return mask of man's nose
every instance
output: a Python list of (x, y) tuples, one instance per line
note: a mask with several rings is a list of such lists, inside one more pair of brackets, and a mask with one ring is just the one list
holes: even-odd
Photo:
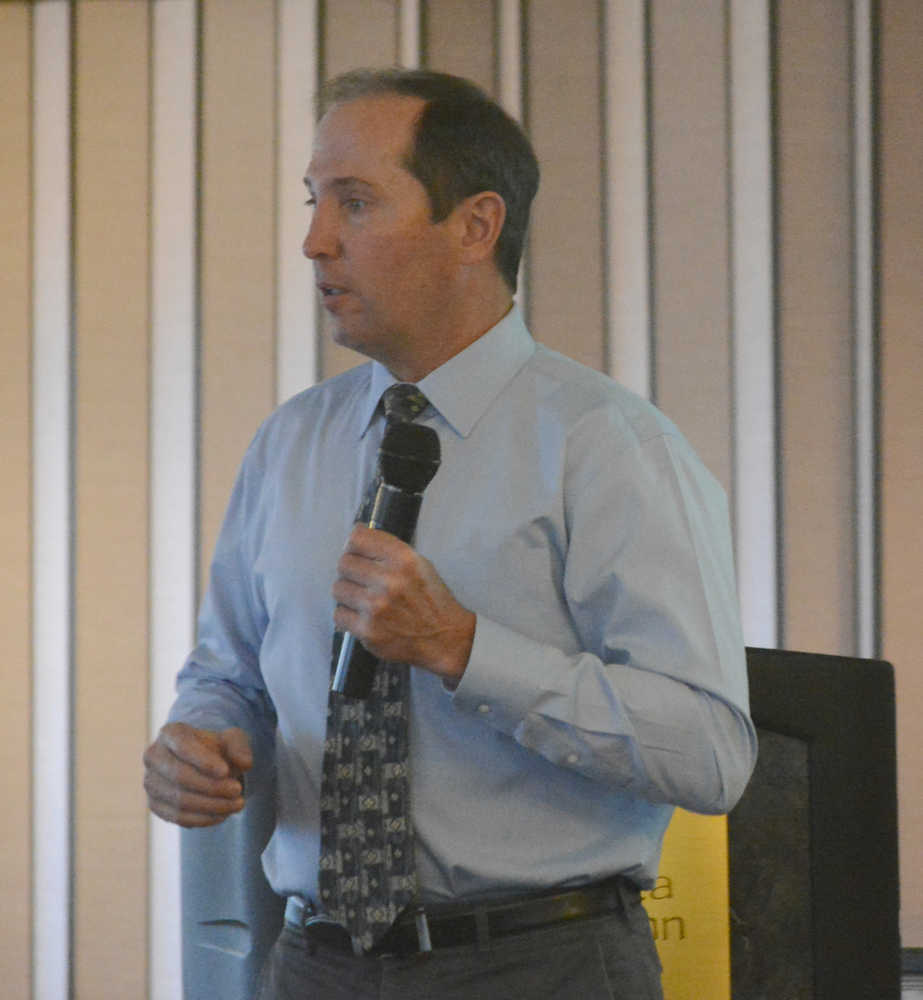
[(316, 207), (303, 243), (303, 252), (306, 258), (313, 260), (322, 257), (329, 257), (336, 256), (338, 252), (339, 242), (334, 223), (329, 212), (322, 211), (320, 207)]

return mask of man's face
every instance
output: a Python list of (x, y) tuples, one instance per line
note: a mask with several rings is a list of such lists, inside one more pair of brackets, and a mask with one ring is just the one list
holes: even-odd
[(320, 122), (306, 180), (314, 213), (302, 249), (312, 262), (323, 305), (334, 321), (334, 340), (394, 368), (421, 355), (445, 327), (449, 281), (457, 262), (448, 222), (432, 224), (428, 198), (422, 184), (406, 170), (402, 161), (411, 141), (414, 122), (424, 103), (418, 98), (390, 95), (363, 98), (331, 108)]

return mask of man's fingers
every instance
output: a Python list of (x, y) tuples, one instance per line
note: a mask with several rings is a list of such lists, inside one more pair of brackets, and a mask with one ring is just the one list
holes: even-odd
[(384, 592), (371, 591), (369, 587), (341, 577), (332, 584), (331, 592), (336, 604), (357, 612), (372, 608), (376, 600), (381, 600)]
[(144, 782), (150, 810), (163, 819), (187, 827), (198, 827), (215, 825), (244, 808), (244, 800), (239, 790), (235, 797), (225, 797), (192, 792), (164, 779), (155, 772), (148, 772)]
[(388, 547), (390, 541), (401, 542), (395, 536), (377, 529), (373, 529), (358, 521), (353, 527), (344, 547), (344, 551), (372, 555)]
[(217, 734), (226, 759), (237, 772), (247, 772), (253, 767), (253, 757), (248, 736), (244, 730), (235, 727), (221, 731)]
[(412, 557), (413, 551), (412, 547), (394, 535), (386, 531), (371, 528), (361, 523), (357, 523), (353, 527), (343, 550), (343, 555), (376, 562), (393, 562)]
[(149, 800), (149, 808), (155, 815), (164, 820), (186, 828), (200, 828), (218, 825), (226, 820), (228, 816), (241, 810), (237, 809), (227, 812), (195, 812), (182, 810), (172, 804), (155, 800)]
[(198, 729), (183, 723), (169, 723), (161, 729), (157, 742), (162, 744), (180, 761), (213, 778), (220, 779), (229, 776), (232, 770), (226, 756), (220, 733)]
[(241, 781), (229, 771), (223, 776), (216, 777), (199, 769), (194, 765), (176, 755), (168, 746), (158, 741), (149, 749), (144, 758), (148, 778), (165, 786), (174, 786), (178, 789), (224, 799), (237, 798), (241, 793)]
[(456, 683), (466, 667), (473, 642), (476, 620), (474, 613), (462, 606), (431, 563), (401, 540), (384, 532), (359, 524), (354, 527), (338, 563), (338, 575), (332, 586), (332, 595), (336, 603), (333, 616), (336, 627), (350, 632), (362, 641), (368, 650), (382, 659), (403, 661), (428, 670)]
[(151, 810), (160, 817), (183, 826), (210, 826), (241, 810), (244, 804), (242, 775), (253, 763), (248, 737), (242, 729), (231, 729), (215, 732), (197, 729), (182, 723), (172, 723), (163, 727), (157, 739), (144, 753), (145, 774), (144, 785)]
[(394, 536), (379, 530), (370, 529), (361, 524), (356, 524), (340, 557), (337, 568), (337, 583), (352, 585), (351, 589), (356, 595), (360, 591), (385, 595), (392, 593), (419, 579), (420, 573), (418, 555), (413, 548)]

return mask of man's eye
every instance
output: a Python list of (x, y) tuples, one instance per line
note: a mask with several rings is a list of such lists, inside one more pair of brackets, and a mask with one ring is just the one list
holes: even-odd
[(365, 200), (358, 198), (351, 198), (346, 200), (345, 207), (351, 212), (358, 212), (365, 208), (367, 204)]

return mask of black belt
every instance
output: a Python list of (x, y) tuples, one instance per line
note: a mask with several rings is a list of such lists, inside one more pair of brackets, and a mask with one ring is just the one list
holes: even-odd
[[(369, 954), (374, 955), (409, 955), (432, 949), (478, 944), (485, 945), (488, 941), (571, 921), (600, 916), (621, 910), (625, 904), (625, 894), (638, 899), (639, 889), (621, 875), (561, 893), (523, 898), (515, 901), (459, 910), (432, 909), (425, 911), (425, 921), (421, 917), (421, 911), (405, 911)], [(308, 941), (346, 952), (354, 951), (350, 936), (340, 925), (321, 919), (312, 918), (310, 908), (305, 906), (300, 924)]]

